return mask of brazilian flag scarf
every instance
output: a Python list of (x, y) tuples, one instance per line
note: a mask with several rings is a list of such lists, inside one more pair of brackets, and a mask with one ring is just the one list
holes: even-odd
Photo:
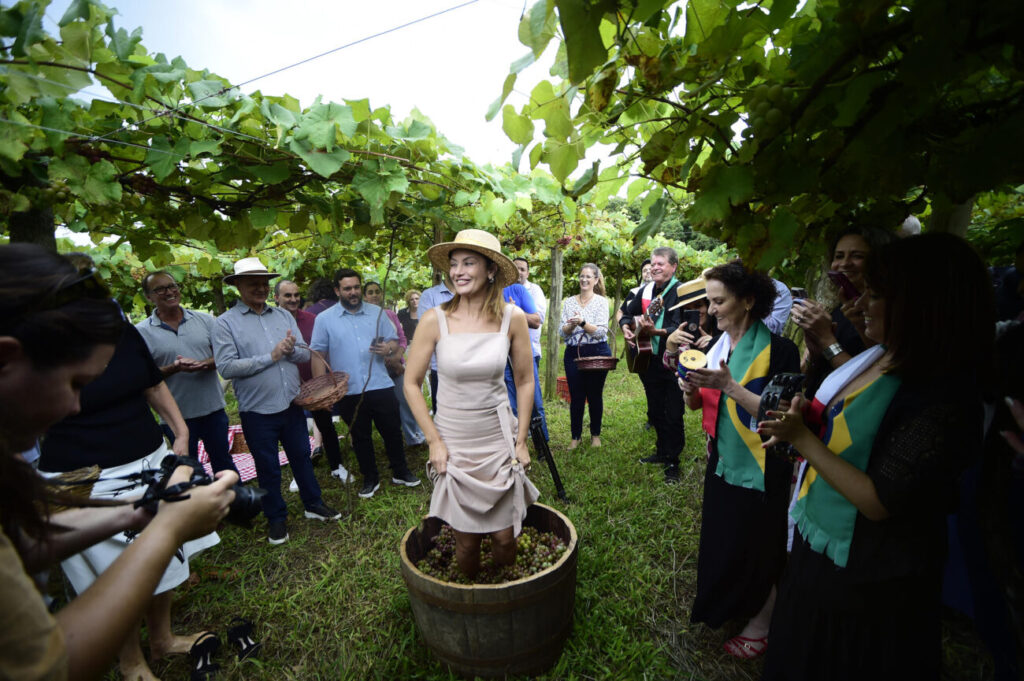
[[(756, 414), (750, 414), (735, 401), (716, 390), (702, 389), (705, 428), (716, 441), (719, 459), (715, 473), (730, 484), (764, 492), (765, 453), (760, 437), (756, 432)], [(730, 338), (728, 332), (723, 334), (709, 353), (708, 368), (717, 369), (721, 360), (728, 356), (727, 365), (734, 380), (756, 394), (761, 394), (769, 380), (771, 333), (761, 321), (757, 321), (745, 333), (729, 356)]]
[[(875, 362), (885, 351), (884, 346), (876, 346), (863, 352), (834, 371), (820, 387), (809, 409), (808, 419), (812, 424), (816, 419), (821, 425), (820, 437), (829, 450), (862, 471), (866, 470), (878, 428), (900, 384), (900, 378), (885, 374), (848, 395), (830, 408), (826, 407), (836, 394)], [(839, 568), (847, 566), (857, 515), (857, 508), (817, 474), (813, 467), (808, 466), (790, 513), (801, 534), (815, 552), (826, 554)]]
[[(641, 307), (645, 314), (654, 298), (662, 298), (664, 304), (664, 296), (678, 284), (678, 280), (673, 276), (658, 296), (653, 296), (654, 282), (648, 284), (641, 293)], [(656, 356), (660, 353), (661, 336), (654, 336), (651, 338), (652, 346), (652, 354)], [(666, 311), (664, 305), (661, 312), (654, 321), (655, 328), (659, 329), (663, 328), (664, 316)]]

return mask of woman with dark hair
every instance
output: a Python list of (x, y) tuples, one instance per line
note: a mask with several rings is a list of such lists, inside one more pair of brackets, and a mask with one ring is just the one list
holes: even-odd
[[(153, 519), (129, 506), (78, 509), (53, 516), (48, 511), (50, 501), (69, 502), (67, 497), (55, 493), (16, 453), (29, 448), (52, 424), (78, 411), (81, 386), (102, 374), (126, 325), (95, 270), (79, 271), (66, 260), (33, 245), (0, 245), (0, 525), (0, 603), (0, 678), (100, 679), (151, 601), (153, 591), (177, 548), (185, 541), (211, 532), (227, 513), (237, 475), (223, 472), (215, 484), (192, 489), (188, 500), (164, 505)], [(55, 616), (49, 614), (25, 570), (37, 570), (114, 533), (149, 522), (147, 527), (98, 580)], [(187, 479), (191, 469), (180, 468), (171, 479), (172, 484)]]
[(570, 394), (570, 419), (571, 441), (568, 449), (574, 449), (579, 445), (582, 435), (584, 407), (589, 404), (591, 447), (601, 447), (600, 437), (603, 411), (603, 390), (608, 370), (596, 370), (582, 371), (576, 367), (576, 358), (611, 356), (607, 340), (609, 316), (608, 300), (605, 296), (605, 283), (600, 269), (595, 263), (585, 263), (579, 273), (580, 294), (563, 300), (560, 329), (560, 333), (567, 346), (564, 355), (564, 366)]
[[(992, 290), (983, 263), (965, 241), (949, 234), (930, 234), (898, 240), (873, 253), (865, 275), (868, 291), (857, 304), (864, 316), (867, 337), (877, 343), (828, 375), (810, 404), (797, 396), (787, 411), (769, 413), (774, 420), (760, 422), (758, 431), (772, 437), (765, 446), (789, 442), (809, 463), (791, 513), (797, 525), (792, 554), (780, 589), (771, 628), (772, 643), (764, 671), (764, 679), (938, 679), (940, 674), (940, 583), (946, 544), (946, 515), (955, 503), (957, 477), (981, 444), (983, 416), (982, 397), (990, 382), (995, 314)], [(962, 329), (972, 330), (970, 358), (965, 362)]]
[(875, 228), (863, 227), (852, 227), (841, 232), (833, 241), (830, 249), (831, 259), (829, 271), (836, 272), (850, 284), (845, 287), (837, 285), (840, 303), (829, 312), (822, 303), (808, 299), (795, 299), (792, 311), (792, 319), (803, 331), (808, 353), (805, 388), (807, 395), (811, 397), (828, 373), (875, 343), (865, 335), (863, 318), (856, 305), (858, 293), (864, 291), (864, 271), (869, 253), (893, 241), (893, 235)]
[[(770, 312), (777, 291), (767, 275), (747, 269), (739, 260), (710, 269), (704, 275), (710, 315), (715, 317), (721, 336), (708, 352), (708, 367), (688, 371), (680, 382), (688, 408), (703, 410), (703, 426), (708, 435), (708, 461), (705, 475), (701, 534), (698, 559), (697, 590), (690, 618), (716, 629), (735, 617), (748, 619), (742, 631), (723, 645), (730, 655), (745, 659), (760, 656), (765, 650), (776, 585), (785, 563), (787, 530), (786, 513), (793, 467), (785, 460), (765, 456), (760, 437), (753, 429), (762, 391), (775, 374), (797, 371), (800, 357), (793, 342), (771, 333), (761, 320)], [(672, 334), (668, 349), (678, 355), (680, 334)], [(697, 340), (681, 334), (687, 343)]]
[(328, 278), (317, 278), (311, 285), (309, 291), (308, 299), (310, 303), (306, 310), (315, 315), (336, 304), (338, 299), (333, 283)]

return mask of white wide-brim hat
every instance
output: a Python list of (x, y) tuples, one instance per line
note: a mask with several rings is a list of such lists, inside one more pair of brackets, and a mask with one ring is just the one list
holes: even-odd
[(481, 254), (493, 261), (498, 267), (495, 283), (503, 288), (518, 281), (518, 272), (512, 260), (501, 252), (501, 244), (495, 236), (483, 230), (475, 229), (460, 230), (453, 241), (433, 245), (428, 251), (428, 256), (432, 264), (440, 271), (448, 272), (450, 253), (455, 250), (470, 250)]
[(234, 270), (233, 274), (228, 275), (223, 278), (224, 283), (230, 284), (236, 279), (243, 276), (260, 276), (269, 279), (280, 276), (280, 274), (269, 272), (259, 259), (258, 257), (250, 257), (241, 259), (234, 264)]

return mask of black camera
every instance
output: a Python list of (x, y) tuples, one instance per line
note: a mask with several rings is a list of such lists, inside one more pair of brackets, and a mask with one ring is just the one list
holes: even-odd
[[(190, 498), (186, 491), (196, 486), (211, 484), (215, 479), (206, 473), (203, 467), (196, 459), (189, 457), (181, 457), (171, 454), (163, 459), (159, 468), (142, 471), (141, 480), (148, 485), (144, 494), (134, 504), (135, 508), (144, 507), (150, 512), (156, 514), (159, 501), (176, 502)], [(261, 499), (267, 492), (261, 488), (246, 487), (239, 483), (233, 486), (235, 497), (230, 506), (226, 520), (241, 527), (251, 527), (251, 522), (262, 510)], [(176, 469), (183, 465), (191, 467), (192, 471), (189, 480), (168, 486), (167, 482)]]
[[(767, 414), (768, 411), (778, 411), (780, 402), (792, 400), (794, 396), (801, 391), (805, 377), (802, 373), (781, 373), (775, 375), (762, 392), (757, 415), (757, 422), (770, 420)], [(788, 443), (784, 443), (767, 448), (768, 453), (792, 462), (801, 455)], [(768, 437), (761, 435), (762, 442), (768, 441)]]

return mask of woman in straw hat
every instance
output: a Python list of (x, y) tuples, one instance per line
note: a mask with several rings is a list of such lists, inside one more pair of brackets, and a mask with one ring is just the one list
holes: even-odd
[[(404, 388), (406, 397), (429, 445), (428, 475), (435, 482), (429, 513), (444, 520), (456, 531), (456, 560), (462, 573), (471, 577), (479, 570), (481, 539), (491, 533), (495, 565), (511, 564), (515, 559), (516, 541), (527, 508), (540, 494), (524, 473), (530, 460), (527, 445), (529, 419), (517, 420), (511, 409), (503, 378), (506, 361), (511, 359), (521, 413), (532, 414), (533, 378), (532, 351), (524, 312), (502, 301), (502, 289), (517, 280), (517, 270), (494, 236), (479, 229), (460, 230), (454, 241), (435, 245), (427, 252), (435, 268), (448, 272), (455, 294), (452, 300), (424, 313), (409, 351)], [(431, 356), (436, 352), (439, 378), (437, 414), (431, 420), (421, 389)]]

